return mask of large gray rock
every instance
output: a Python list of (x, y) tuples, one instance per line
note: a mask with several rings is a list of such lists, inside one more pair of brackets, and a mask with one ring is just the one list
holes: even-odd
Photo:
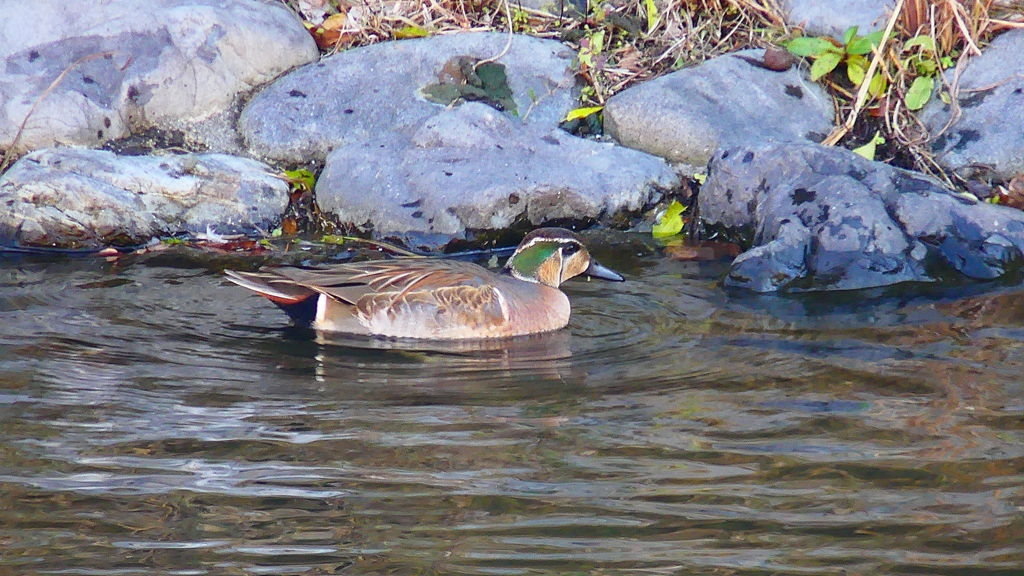
[[(981, 56), (970, 62), (961, 74), (959, 94), (960, 117), (944, 132), (939, 134), (949, 121), (953, 113), (952, 107), (935, 98), (923, 110), (921, 116), (932, 134), (937, 136), (933, 142), (933, 150), (940, 164), (965, 178), (976, 177), (1008, 182), (1014, 175), (1024, 173), (1024, 30), (1014, 30), (997, 37)], [(951, 71), (947, 73), (949, 82), (953, 80)]]
[[(332, 149), (378, 136), (385, 132), (413, 127), (444, 110), (445, 106), (426, 101), (418, 91), (447, 75), (445, 65), (455, 57), (466, 56), (483, 59), (499, 55), (505, 47), (509, 37), (499, 33), (464, 33), (420, 39), (387, 42), (349, 50), (289, 73), (255, 96), (242, 112), (239, 127), (252, 153), (263, 158), (294, 162), (324, 159)], [(506, 75), (516, 103), (516, 115), (529, 123), (554, 126), (574, 107), (577, 94), (575, 77), (571, 67), (573, 51), (556, 41), (516, 35), (508, 52), (498, 62), (506, 66)]]
[(270, 173), (265, 165), (252, 160), (218, 154), (206, 154), (156, 157), (121, 157), (106, 151), (60, 148), (35, 151), (21, 158), (0, 179), (0, 245), (77, 248), (139, 244), (158, 236), (205, 232), (209, 228), (218, 233), (247, 232), (271, 229), (288, 204), (288, 185)]
[[(0, 2), (0, 148), (10, 148), (21, 124), (40, 95), (66, 69), (72, 69), (50, 94), (41, 100), (29, 118), (19, 142), (19, 151), (64, 144), (92, 146), (150, 128), (184, 131), (193, 143), (221, 149), (237, 146), (229, 112), (238, 96), (296, 66), (317, 59), (318, 53), (314, 41), (298, 20), (282, 5), (251, 0), (36, 0)], [(79, 59), (111, 51), (112, 56), (94, 58), (72, 66)]]
[(749, 50), (712, 59), (696, 67), (682, 70), (630, 88), (608, 99), (604, 112), (606, 130), (623, 145), (696, 167), (704, 165), (718, 146), (761, 141), (820, 141), (832, 130), (833, 110), (831, 99), (819, 85), (810, 82), (795, 68), (780, 73), (751, 64), (750, 60), (759, 61), (763, 56), (763, 50)]
[(853, 26), (857, 26), (859, 35), (863, 36), (873, 31), (883, 29), (895, 5), (895, 0), (785, 0), (782, 7), (787, 14), (787, 21), (790, 25), (803, 27), (806, 34), (816, 36), (831, 36), (841, 40), (846, 30)]
[(341, 147), (330, 154), (315, 191), (320, 208), (381, 238), (399, 238), (419, 247), (436, 248), (454, 239), (467, 238), (467, 232), (501, 230), (518, 223), (537, 225), (554, 220), (606, 220), (626, 212), (638, 211), (661, 197), (661, 191), (679, 186), (679, 178), (663, 160), (634, 150), (577, 138), (557, 129), (526, 126), (481, 103), (467, 103), (425, 121), (411, 137), (385, 136)]
[(744, 238), (749, 249), (734, 260), (725, 284), (765, 292), (780, 290), (839, 290), (883, 286), (909, 281), (930, 281), (952, 273), (975, 279), (993, 279), (1019, 267), (1024, 259), (1024, 211), (979, 202), (948, 190), (925, 176), (867, 160), (845, 149), (791, 143), (730, 147), (719, 150), (709, 165), (709, 175), (699, 194), (700, 215), (704, 225)]

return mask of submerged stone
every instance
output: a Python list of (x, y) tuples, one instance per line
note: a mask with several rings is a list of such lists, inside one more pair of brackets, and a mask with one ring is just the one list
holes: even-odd
[[(947, 127), (954, 114), (953, 107), (944, 103), (937, 97), (932, 99), (920, 114), (933, 137), (932, 148), (940, 165), (956, 172), (962, 177), (1004, 182), (1024, 172), (1024, 30), (1013, 30), (998, 37), (985, 50), (983, 55), (971, 61), (964, 69), (960, 78), (957, 119)], [(954, 70), (947, 72), (947, 79), (952, 82)]]
[(1024, 211), (979, 202), (950, 190), (923, 175), (869, 161), (845, 149), (812, 145), (768, 143), (719, 149), (709, 165), (709, 175), (698, 196), (702, 224), (745, 238), (748, 250), (735, 259), (725, 284), (763, 292), (782, 290), (842, 290), (885, 286), (908, 281), (933, 281), (952, 272), (978, 280), (998, 278), (1024, 264)]
[[(152, 128), (183, 131), (191, 144), (225, 150), (237, 148), (231, 109), (242, 94), (293, 67), (317, 59), (316, 45), (298, 20), (284, 6), (252, 0), (124, 0), (35, 0), (0, 2), (0, 65), (0, 148), (10, 148), (24, 122), (17, 150), (29, 150), (58, 145), (102, 146), (105, 142)], [(46, 97), (39, 97), (67, 70), (66, 75)]]
[(679, 186), (679, 178), (662, 159), (610, 144), (576, 138), (557, 129), (527, 126), (481, 103), (468, 103), (426, 120), (408, 137), (389, 135), (340, 147), (330, 155), (316, 188), (318, 203), (323, 210), (380, 238), (395, 238), (432, 250), (474, 232), (501, 230), (523, 222), (535, 226), (552, 221), (607, 221), (621, 214), (641, 210), (661, 197), (661, 192)]
[(137, 245), (158, 237), (213, 231), (221, 234), (270, 230), (280, 218), (289, 201), (287, 184), (260, 162), (221, 154), (203, 154), (172, 156), (119, 156), (107, 151), (60, 148), (39, 150), (23, 157), (0, 178), (0, 204), (6, 208), (0, 213), (0, 244), (11, 246), (78, 248), (96, 248), (109, 245)]
[(764, 50), (748, 50), (712, 59), (696, 67), (678, 71), (623, 91), (609, 98), (604, 111), (606, 131), (623, 145), (696, 167), (703, 167), (718, 146), (767, 141), (820, 141), (831, 131), (833, 115), (832, 101), (819, 85), (811, 82), (796, 67), (784, 72), (771, 71), (762, 64)]
[[(374, 138), (386, 132), (406, 130), (445, 110), (445, 105), (429, 101), (423, 89), (433, 96), (447, 84), (450, 98), (466, 96), (467, 72), (462, 64), (499, 56), (510, 40), (506, 33), (464, 33), (409, 40), (386, 42), (349, 50), (289, 73), (256, 95), (242, 112), (239, 128), (252, 154), (270, 159), (293, 162), (324, 159), (334, 148)], [(508, 52), (498, 60), (511, 94), (501, 94), (494, 100), (503, 102), (502, 108), (519, 122), (554, 127), (575, 104), (577, 83), (571, 67), (573, 52), (557, 41), (514, 35)], [(480, 79), (480, 68), (470, 65), (468, 75), (477, 74), (484, 95), (484, 83), (492, 83), (493, 70), (486, 70)]]

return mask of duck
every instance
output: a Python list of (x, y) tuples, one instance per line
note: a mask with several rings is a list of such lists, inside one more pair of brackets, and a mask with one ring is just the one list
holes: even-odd
[(621, 283), (625, 278), (592, 259), (580, 236), (563, 228), (539, 228), (526, 235), (499, 272), (468, 262), (434, 258), (402, 258), (330, 265), (318, 268), (271, 267), (255, 272), (225, 270), (228, 280), (267, 298), (287, 313), (297, 323), (319, 331), (393, 338), (452, 340), (505, 338), (560, 330), (568, 324), (571, 310), (569, 298), (559, 289), (565, 281), (580, 275)]

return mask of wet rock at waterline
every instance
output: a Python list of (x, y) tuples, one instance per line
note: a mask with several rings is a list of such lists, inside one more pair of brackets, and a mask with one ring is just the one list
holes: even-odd
[(119, 156), (107, 151), (62, 148), (35, 151), (20, 159), (0, 180), (0, 243), (9, 246), (83, 248), (144, 243), (154, 237), (213, 230), (218, 233), (265, 231), (273, 228), (288, 204), (288, 185), (271, 174), (265, 165), (252, 160), (218, 154), (203, 154), (172, 156)]
[[(150, 128), (183, 131), (190, 142), (223, 150), (237, 147), (231, 110), (238, 96), (296, 66), (317, 59), (316, 45), (301, 23), (284, 6), (249, 0), (34, 0), (0, 2), (0, 148), (10, 148), (23, 121), (35, 105), (18, 143), (18, 150), (31, 150), (60, 144), (96, 147), (115, 139)], [(42, 100), (36, 100), (67, 69), (67, 75)]]
[(341, 147), (330, 155), (316, 188), (319, 207), (345, 221), (371, 231), (379, 238), (396, 237), (425, 248), (435, 248), (466, 236), (467, 231), (501, 230), (523, 221), (535, 226), (554, 220), (600, 220), (642, 209), (660, 197), (660, 192), (679, 186), (679, 178), (662, 159), (614, 145), (577, 138), (560, 130), (525, 125), (481, 103), (469, 103), (446, 111), (422, 123), (410, 138), (390, 135)]
[[(971, 61), (962, 72), (959, 87), (959, 117), (943, 132), (954, 114), (953, 106), (944, 104), (937, 96), (924, 109), (921, 115), (933, 137), (933, 150), (939, 163), (963, 177), (1004, 182), (1024, 172), (1024, 30), (1013, 30), (998, 37), (985, 50), (983, 55)], [(953, 70), (947, 72), (948, 80), (953, 81)]]
[(623, 145), (696, 167), (703, 167), (718, 146), (748, 142), (773, 141), (820, 141), (832, 130), (833, 102), (818, 84), (811, 83), (796, 67), (781, 73), (761, 66), (764, 50), (748, 50), (712, 59), (696, 67), (683, 70), (638, 85), (610, 97), (604, 110), (606, 131)]
[(749, 249), (734, 260), (725, 284), (765, 292), (780, 290), (839, 290), (884, 286), (907, 281), (929, 281), (948, 273), (958, 273), (973, 279), (995, 279), (1024, 263), (1024, 211), (980, 202), (948, 190), (923, 175), (866, 160), (848, 150), (811, 145), (771, 144), (730, 147), (719, 150), (709, 165), (709, 175), (698, 197), (702, 224), (746, 238)]
[[(463, 84), (462, 72), (464, 59), (487, 59), (502, 54), (509, 40), (509, 35), (498, 33), (463, 33), (383, 43), (352, 49), (299, 69), (283, 77), (256, 95), (242, 112), (239, 128), (251, 152), (262, 158), (293, 162), (324, 159), (333, 148), (377, 137), (382, 133), (410, 128), (446, 109), (445, 105), (428, 101), (423, 90), (443, 84), (451, 86)], [(554, 127), (576, 103), (576, 79), (571, 67), (573, 51), (557, 41), (514, 35), (508, 52), (499, 58), (514, 102), (514, 109), (505, 110), (509, 115), (531, 124)]]
[(819, 0), (784, 0), (781, 5), (786, 14), (786, 20), (790, 25), (803, 27), (805, 34), (816, 36), (831, 36), (841, 40), (849, 27), (857, 26), (859, 35), (863, 36), (873, 31), (883, 29), (895, 5), (895, 0), (833, 0), (826, 2)]

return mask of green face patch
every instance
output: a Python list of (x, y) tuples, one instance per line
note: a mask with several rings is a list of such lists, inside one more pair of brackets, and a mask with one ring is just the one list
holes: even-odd
[(542, 263), (552, 257), (561, 246), (561, 244), (556, 242), (539, 242), (513, 255), (510, 266), (524, 276), (536, 276)]

